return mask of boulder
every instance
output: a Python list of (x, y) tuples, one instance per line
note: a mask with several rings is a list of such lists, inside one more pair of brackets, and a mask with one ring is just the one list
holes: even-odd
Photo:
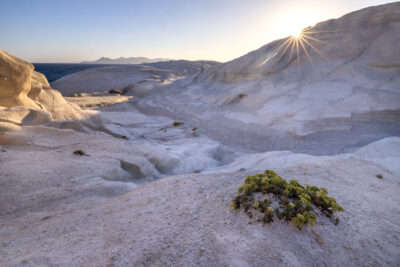
[(55, 120), (83, 119), (83, 114), (80, 108), (76, 105), (65, 100), (60, 92), (52, 89), (44, 75), (34, 71), (34, 66), (23, 60), (13, 56), (0, 49), (0, 129), (14, 129), (24, 125), (32, 125), (46, 123)]
[(33, 100), (28, 97), (28, 94), (31, 89), (32, 75), (34, 69), (33, 65), (25, 61), (15, 57), (1, 50), (0, 51), (0, 106), (6, 107), (21, 106), (25, 106), (29, 107), (40, 108)]

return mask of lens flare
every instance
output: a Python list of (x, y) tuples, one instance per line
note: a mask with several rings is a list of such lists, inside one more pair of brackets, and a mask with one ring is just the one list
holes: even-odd
[[(325, 31), (311, 31), (312, 27), (309, 27), (298, 31), (283, 40), (281, 44), (275, 50), (273, 54), (274, 61), (278, 62), (286, 55), (289, 53), (291, 54), (288, 56), (289, 64), (292, 60), (292, 58), (297, 61), (298, 69), (300, 71), (302, 62), (300, 62), (300, 58), (303, 54), (313, 67), (314, 66), (312, 56), (317, 55), (327, 60), (326, 56), (317, 48), (317, 44), (324, 45), (328, 45), (329, 43), (319, 39), (313, 34), (322, 33)], [(265, 64), (273, 58), (269, 57), (266, 60), (262, 61), (259, 67)]]
[(302, 36), (302, 32), (304, 32), (300, 29), (296, 31), (295, 31), (293, 35), (292, 33), (292, 37), (296, 38), (300, 38)]

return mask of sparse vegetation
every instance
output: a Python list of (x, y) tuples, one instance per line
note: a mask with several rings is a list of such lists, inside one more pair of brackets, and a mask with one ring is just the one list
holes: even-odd
[(176, 127), (177, 127), (181, 126), (185, 123), (176, 121), (174, 123), (173, 121), (173, 126)]
[(120, 90), (116, 89), (112, 89), (107, 92), (110, 94), (118, 94), (122, 95), (124, 93)]
[(130, 84), (130, 85), (125, 86), (122, 91), (123, 96), (124, 95), (127, 94), (130, 90), (134, 88), (134, 85)]
[(193, 128), (192, 129), (192, 135), (196, 137), (197, 135), (197, 128), (195, 127)]
[(73, 153), (73, 154), (81, 156), (83, 156), (87, 155), (84, 151), (80, 150), (75, 150)]
[(243, 98), (247, 96), (247, 94), (241, 93), (237, 96), (240, 98)]
[[(238, 194), (231, 203), (230, 207), (236, 210), (243, 208), (250, 218), (254, 217), (252, 211), (258, 212), (262, 217), (258, 220), (265, 224), (273, 221), (274, 212), (279, 220), (290, 221), (300, 229), (304, 225), (308, 224), (313, 226), (317, 218), (317, 213), (314, 208), (318, 208), (324, 215), (331, 218), (335, 212), (342, 212), (343, 208), (339, 206), (334, 198), (328, 196), (328, 191), (324, 188), (320, 188), (307, 184), (303, 186), (296, 180), (291, 180), (289, 183), (284, 179), (271, 170), (267, 170), (262, 174), (257, 174), (247, 177), (244, 183), (238, 190)], [(338, 217), (333, 220), (336, 225), (338, 222)]]
[(378, 174), (375, 176), (379, 179), (382, 179), (383, 177), (383, 175), (382, 174)]

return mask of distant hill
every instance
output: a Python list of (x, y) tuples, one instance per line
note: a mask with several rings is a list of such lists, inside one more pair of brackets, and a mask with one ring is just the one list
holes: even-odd
[(106, 57), (102, 57), (94, 61), (82, 61), (81, 64), (134, 64), (151, 63), (163, 61), (168, 61), (171, 59), (161, 58), (156, 58), (152, 59), (144, 57), (130, 57), (128, 58), (122, 57), (114, 59)]

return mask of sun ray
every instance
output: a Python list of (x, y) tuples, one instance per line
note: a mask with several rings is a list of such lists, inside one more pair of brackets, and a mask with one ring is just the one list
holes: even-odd
[(278, 51), (287, 43), (291, 40), (291, 37), (288, 37), (290, 38), (286, 38), (288, 39), (283, 43), (276, 49), (275, 50), (276, 52), (280, 52)]
[(314, 66), (313, 62), (309, 54), (307, 49), (306, 48), (303, 43), (303, 38), (300, 37), (299, 40), (300, 44), (305, 52), (307, 57), (312, 65)]
[(307, 38), (320, 43), (326, 44), (328, 45), (329, 43), (318, 39), (307, 35), (308, 34), (303, 34), (302, 36), (303, 38)]
[(325, 33), (340, 32), (344, 30), (341, 30), (337, 29), (339, 30), (324, 31), (307, 31), (307, 33), (314, 33), (312, 34), (319, 33)]
[(276, 62), (279, 62), (281, 58), (285, 55), (287, 50), (288, 50), (288, 48), (292, 46), (293, 47), (292, 43), (293, 43), (295, 39), (294, 38), (290, 38), (290, 42), (288, 43), (283, 51), (279, 57)]
[[(312, 44), (313, 42), (322, 44), (329, 45), (330, 43), (320, 40), (314, 36), (310, 36), (311, 34), (316, 33), (325, 32), (323, 31), (309, 31), (310, 27), (299, 32), (294, 34), (287, 39), (275, 50), (278, 56), (276, 62), (279, 62), (283, 56), (287, 54), (290, 47), (290, 52), (288, 62), (291, 62), (295, 52), (297, 56), (297, 63), (299, 71), (300, 73), (301, 69), (301, 54), (303, 49), (304, 51), (305, 57), (309, 60), (312, 66), (315, 67), (311, 52), (314, 51), (319, 55), (326, 60), (329, 60), (323, 53)], [(283, 52), (280, 54), (281, 50)]]
[(290, 44), (290, 43), (288, 44), (288, 43), (290, 40), (290, 38), (287, 38), (287, 40), (281, 44), (278, 48), (276, 48), (272, 54), (273, 54), (273, 56), (269, 56), (265, 59), (259, 64), (258, 63), (258, 67), (260, 67), (264, 65), (268, 60), (274, 57), (278, 54), (280, 49), (286, 44), (291, 45)]
[(294, 58), (297, 62), (299, 72), (301, 72), (301, 54), (304, 50), (306, 60), (310, 61), (311, 65), (315, 67), (313, 59), (313, 55), (312, 51), (314, 51), (319, 55), (326, 60), (330, 60), (314, 45), (313, 46), (313, 42), (326, 45), (329, 45), (330, 43), (319, 39), (314, 36), (309, 36), (314, 33), (331, 32), (339, 32), (337, 31), (310, 31), (311, 27), (309, 27), (297, 32), (291, 36), (287, 38), (274, 50), (272, 54), (269, 54), (268, 58), (263, 61), (259, 66), (263, 65), (270, 59), (274, 58), (275, 63), (277, 63), (288, 53), (290, 47), (290, 52), (289, 56), (288, 63), (292, 62), (294, 55), (296, 52), (297, 60)]
[[(289, 59), (289, 63), (291, 60), (292, 56), (295, 44), (294, 46), (294, 43), (292, 43), (290, 54)], [(295, 42), (295, 40), (296, 39), (292, 38), (293, 42)]]
[(330, 60), (321, 52), (313, 45), (305, 39), (303, 39), (306, 44), (307, 44), (316, 52), (322, 57), (326, 60)]
[(296, 44), (297, 58), (298, 65), (299, 71), (299, 73), (301, 68), (300, 67), (300, 59), (299, 48), (298, 39), (296, 39)]

